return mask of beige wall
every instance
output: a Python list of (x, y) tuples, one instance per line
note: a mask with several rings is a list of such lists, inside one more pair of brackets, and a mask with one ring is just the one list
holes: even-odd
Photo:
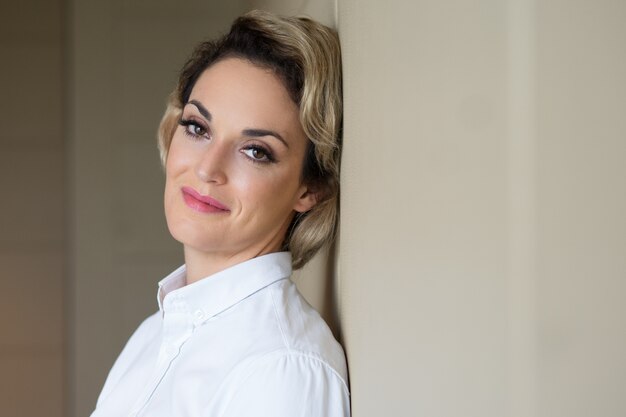
[(389, 415), (438, 416), (622, 416), (626, 414), (626, 306), (623, 301), (626, 290), (626, 58), (626, 2), (445, 1), (384, 2), (339, 0), (339, 26), (344, 54), (345, 84), (345, 143), (342, 171), (341, 236), (338, 254), (342, 328), (349, 359), (354, 415), (358, 417)]
[(541, 416), (567, 415), (572, 416), (626, 416), (626, 278), (626, 47), (626, 2), (600, 1), (592, 4), (582, 1), (537, 2), (536, 39), (536, 171), (536, 266), (537, 404)]
[(344, 154), (342, 164), (342, 210), (339, 255), (343, 332), (349, 360), (354, 415), (359, 417), (389, 415), (434, 416), (503, 416), (507, 415), (508, 329), (507, 307), (511, 301), (507, 289), (508, 220), (507, 135), (507, 23), (506, 3), (495, 1), (466, 2), (460, 1), (369, 2), (339, 1), (339, 26), (344, 54), (345, 90)]
[(59, 417), (63, 415), (64, 373), (64, 300), (66, 243), (65, 222), (65, 163), (63, 125), (63, 10), (61, 1), (26, 0), (19, 2), (0, 2), (0, 127), (0, 267), (0, 416), (42, 416)]

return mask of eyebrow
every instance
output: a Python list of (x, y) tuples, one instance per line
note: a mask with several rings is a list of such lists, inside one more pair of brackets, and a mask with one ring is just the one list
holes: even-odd
[(210, 112), (208, 111), (206, 107), (196, 100), (189, 100), (187, 104), (192, 104), (197, 107), (198, 111), (210, 122), (212, 120), (212, 116)]
[(290, 148), (288, 144), (282, 136), (276, 132), (270, 130), (260, 129), (246, 129), (242, 131), (243, 135), (251, 137), (257, 137), (272, 136), (279, 140), (288, 148)]
[[(246, 129), (242, 131), (243, 135), (251, 137), (259, 137), (272, 136), (280, 141), (288, 148), (290, 148), (286, 140), (278, 133), (274, 131), (263, 129)], [(196, 100), (189, 100), (187, 104), (191, 104), (195, 106), (202, 115), (210, 122), (212, 121), (212, 115), (208, 110), (203, 104)]]

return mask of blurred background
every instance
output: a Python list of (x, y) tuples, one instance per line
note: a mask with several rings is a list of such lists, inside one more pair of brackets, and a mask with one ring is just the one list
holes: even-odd
[(339, 30), (343, 50), (345, 107), (340, 236), (336, 245), (293, 277), (309, 301), (321, 311), (345, 347), (349, 363), (354, 416), (488, 416), (492, 417), (626, 416), (626, 58), (626, 1), (505, 0), (389, 1), (359, 0), (185, 0), (25, 0), (0, 4), (0, 416), (89, 416), (110, 367), (137, 324), (156, 309), (156, 283), (182, 262), (181, 248), (168, 235), (162, 211), (163, 177), (156, 148), (155, 131), (181, 64), (197, 42), (224, 33), (235, 17), (255, 7), (285, 14), (307, 14)]

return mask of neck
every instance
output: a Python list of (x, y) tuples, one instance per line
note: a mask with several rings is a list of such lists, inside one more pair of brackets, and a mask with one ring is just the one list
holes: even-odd
[(280, 251), (280, 245), (271, 245), (257, 250), (239, 251), (233, 254), (221, 253), (208, 253), (186, 246), (184, 248), (184, 255), (186, 267), (186, 284), (190, 284), (205, 278), (233, 266), (253, 258), (261, 256), (266, 254)]
[(280, 251), (289, 225), (291, 221), (290, 216), (275, 233), (269, 234), (265, 240), (259, 241), (252, 245), (243, 249), (214, 251), (208, 252), (184, 244), (184, 255), (186, 267), (186, 285), (211, 276), (216, 273), (253, 258)]
[(250, 258), (236, 256), (217, 256), (214, 254), (208, 254), (189, 247), (185, 246), (184, 253), (186, 268), (186, 284), (190, 284), (212, 275), (244, 261), (250, 259)]

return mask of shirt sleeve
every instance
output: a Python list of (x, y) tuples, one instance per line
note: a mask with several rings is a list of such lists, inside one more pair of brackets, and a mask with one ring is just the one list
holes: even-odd
[(345, 382), (330, 365), (316, 357), (298, 353), (291, 353), (258, 363), (237, 387), (222, 417), (350, 417), (349, 392)]

